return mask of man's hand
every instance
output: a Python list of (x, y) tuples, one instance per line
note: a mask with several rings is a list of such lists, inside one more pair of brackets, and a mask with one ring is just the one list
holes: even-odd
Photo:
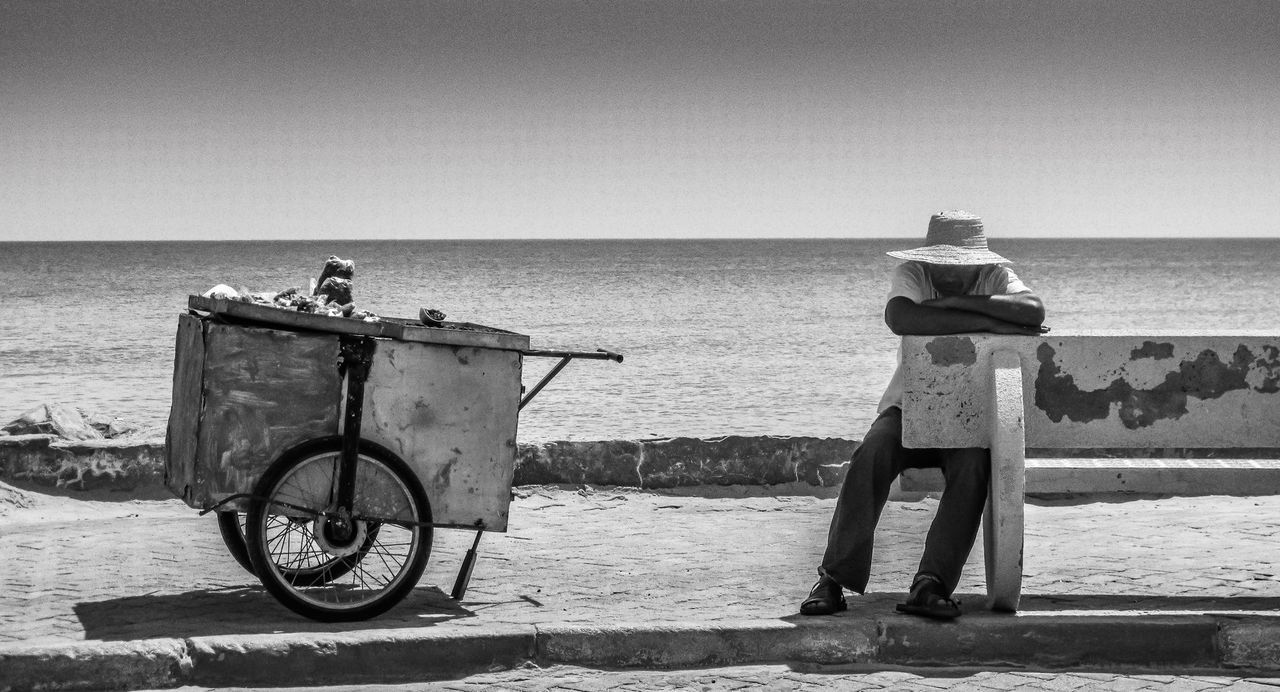
[(1017, 335), (1028, 335), (1033, 336), (1043, 334), (1050, 331), (1049, 327), (1041, 325), (1037, 326), (1023, 325), (993, 319), (991, 326), (985, 330), (991, 333)]

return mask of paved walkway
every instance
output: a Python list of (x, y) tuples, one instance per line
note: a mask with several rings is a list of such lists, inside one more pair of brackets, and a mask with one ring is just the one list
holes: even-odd
[[(280, 634), (403, 633), (430, 628), (434, 635), (480, 636), (518, 625), (674, 624), (684, 628), (715, 627), (717, 623), (813, 621), (796, 615), (797, 606), (811, 585), (834, 501), (831, 496), (769, 494), (755, 489), (717, 489), (718, 497), (660, 494), (610, 488), (580, 489), (518, 487), (508, 534), (486, 534), (467, 597), (459, 604), (446, 597), (471, 533), (439, 530), (426, 574), (411, 596), (387, 614), (365, 623), (323, 624), (302, 619), (276, 603), (225, 551), (214, 521), (175, 501), (91, 502), (37, 496), (27, 509), (5, 504), (0, 521), (0, 655), (33, 645)], [(1276, 539), (1280, 497), (1240, 498), (1208, 497), (1028, 506), (1023, 610), (1018, 617), (1070, 615), (1125, 616), (1221, 613), (1259, 618), (1269, 626), (1280, 622), (1280, 543)], [(890, 502), (882, 520), (869, 598), (859, 599), (841, 619), (890, 617), (910, 578), (936, 501)], [(982, 550), (977, 547), (957, 593), (971, 617), (983, 617)]]

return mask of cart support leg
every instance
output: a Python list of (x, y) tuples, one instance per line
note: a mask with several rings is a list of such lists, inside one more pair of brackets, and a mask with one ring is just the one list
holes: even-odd
[(477, 548), (484, 530), (477, 530), (472, 547), (466, 553), (461, 567), (452, 590), (451, 597), (455, 600), (460, 601), (465, 595), (471, 576), (475, 561), (477, 557)]

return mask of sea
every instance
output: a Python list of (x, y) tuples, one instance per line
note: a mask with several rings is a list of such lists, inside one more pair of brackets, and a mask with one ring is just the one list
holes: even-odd
[[(386, 316), (416, 317), (421, 306), (442, 310), (451, 321), (476, 323), (529, 335), (534, 349), (611, 350), (625, 355), (624, 363), (576, 359), (519, 413), (521, 442), (761, 435), (861, 438), (895, 365), (897, 339), (882, 322), (888, 276), (896, 261), (884, 252), (919, 245), (911, 239), (748, 239), (740, 240), (347, 240), (214, 242), (0, 242), (0, 425), (43, 403), (61, 403), (147, 427), (165, 425), (170, 407), (176, 325), (189, 297), (221, 284), (257, 292), (308, 286), (331, 254), (355, 261), (354, 292), (356, 307)], [(1155, 333), (1280, 330), (1277, 287), (1280, 239), (996, 239), (991, 247), (1013, 261), (1014, 271), (1044, 300), (1053, 334), (1104, 330)], [(531, 357), (524, 360), (524, 383), (531, 388), (557, 361)]]

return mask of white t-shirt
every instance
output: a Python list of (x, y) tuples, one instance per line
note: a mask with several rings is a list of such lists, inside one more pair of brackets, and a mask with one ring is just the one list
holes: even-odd
[[(923, 262), (909, 261), (897, 266), (893, 271), (890, 288), (886, 301), (896, 297), (905, 297), (918, 304), (924, 301), (941, 297), (931, 281)], [(1031, 291), (1008, 267), (1001, 265), (985, 265), (973, 287), (966, 295), (990, 295), (1023, 293)], [(892, 406), (901, 406), (904, 386), (901, 366), (902, 358), (902, 347), (900, 341), (895, 371), (876, 411), (881, 412)]]

